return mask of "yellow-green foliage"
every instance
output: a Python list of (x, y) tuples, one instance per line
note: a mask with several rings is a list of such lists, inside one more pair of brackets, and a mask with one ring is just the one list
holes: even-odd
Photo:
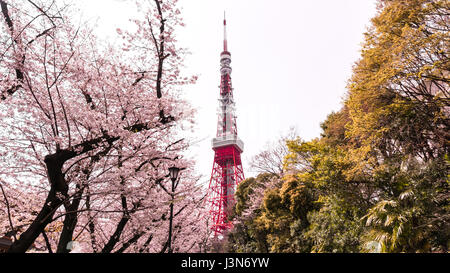
[(450, 246), (450, 205), (448, 148), (450, 143), (449, 48), (450, 41), (448, 17), (450, 13), (450, 2), (442, 0), (379, 0), (380, 8), (365, 36), (360, 60), (355, 64), (353, 74), (348, 84), (348, 93), (341, 110), (331, 114), (322, 124), (323, 133), (320, 138), (305, 142), (297, 139), (286, 142), (289, 152), (285, 159), (283, 177), (266, 189), (259, 209), (247, 223), (249, 237), (243, 241), (247, 244), (254, 242), (272, 252), (352, 252), (371, 251), (394, 252), (447, 252)]

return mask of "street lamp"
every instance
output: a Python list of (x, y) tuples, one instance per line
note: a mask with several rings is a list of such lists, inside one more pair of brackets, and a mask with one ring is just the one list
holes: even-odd
[(175, 189), (177, 185), (176, 183), (175, 183), (177, 179), (179, 174), (180, 168), (176, 167), (170, 167), (169, 169), (169, 173), (172, 184), (170, 196), (171, 196), (170, 209), (169, 227), (168, 250), (169, 253), (172, 253), (172, 233), (173, 217), (173, 213)]
[(169, 170), (170, 177), (172, 181), (173, 182), (177, 180), (180, 169), (177, 167), (170, 167)]

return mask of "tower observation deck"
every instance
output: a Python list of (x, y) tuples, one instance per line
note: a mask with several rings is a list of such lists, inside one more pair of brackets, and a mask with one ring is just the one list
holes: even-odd
[(217, 132), (216, 137), (212, 139), (212, 148), (215, 153), (207, 200), (210, 202), (210, 216), (212, 223), (211, 227), (214, 231), (215, 235), (222, 234), (231, 227), (231, 223), (227, 219), (235, 202), (234, 195), (236, 187), (244, 178), (244, 176), (241, 159), (241, 154), (244, 149), (244, 143), (238, 136), (235, 109), (235, 104), (233, 96), (233, 90), (231, 82), (231, 75), (232, 71), (231, 64), (231, 54), (228, 50), (227, 31), (226, 19), (224, 17), (224, 36), (223, 51), (220, 55), (220, 72), (221, 76), (218, 115)]

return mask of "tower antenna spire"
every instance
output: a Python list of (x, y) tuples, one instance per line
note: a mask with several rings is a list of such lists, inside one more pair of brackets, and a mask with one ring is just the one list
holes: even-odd
[(225, 52), (228, 51), (227, 35), (226, 26), (226, 14), (224, 10), (224, 50)]

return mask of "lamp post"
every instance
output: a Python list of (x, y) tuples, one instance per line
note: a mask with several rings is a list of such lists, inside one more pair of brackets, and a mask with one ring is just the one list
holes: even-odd
[(172, 181), (172, 182), (177, 181), (175, 180), (179, 177), (178, 176), (180, 169), (177, 167), (170, 167), (169, 170), (170, 177)]
[(170, 209), (169, 228), (168, 248), (168, 253), (172, 253), (172, 227), (173, 221), (174, 193), (175, 190), (177, 185), (175, 182), (177, 181), (180, 169), (176, 167), (170, 167), (169, 169), (169, 173), (172, 184), (171, 186), (171, 190), (170, 197), (171, 195)]

